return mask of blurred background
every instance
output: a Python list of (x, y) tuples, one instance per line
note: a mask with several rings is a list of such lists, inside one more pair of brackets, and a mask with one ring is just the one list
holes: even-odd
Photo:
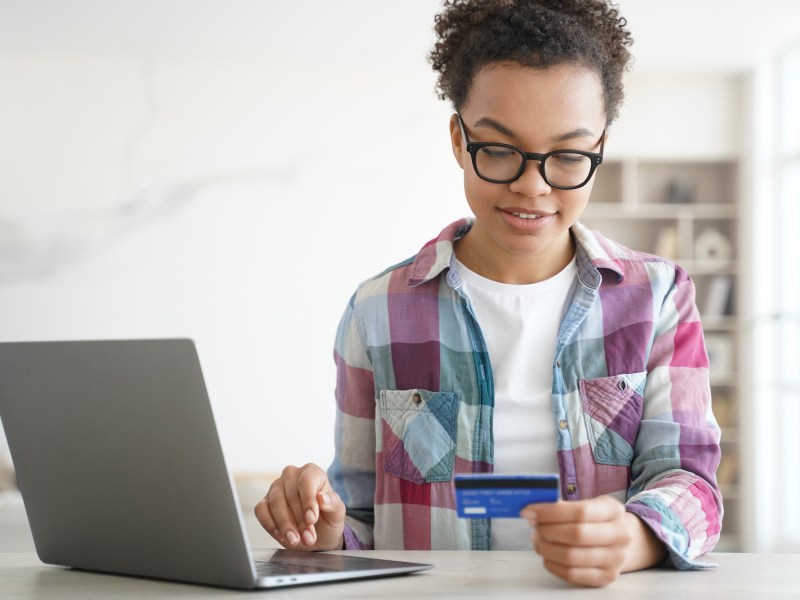
[[(265, 483), (286, 464), (330, 463), (334, 414), (332, 345), (339, 318), (358, 282), (413, 254), (448, 223), (469, 213), (448, 141), (449, 106), (434, 95), (435, 77), (426, 60), (439, 1), (295, 0), (0, 0), (0, 341), (164, 337), (191, 337), (197, 345), (228, 462), (248, 507), (265, 489)], [(668, 256), (685, 266), (695, 280), (712, 366), (714, 407), (723, 429), (723, 461), (719, 473), (727, 508), (720, 550), (800, 551), (800, 369), (800, 285), (797, 276), (800, 181), (800, 3), (793, 0), (620, 1), (636, 43), (620, 120), (613, 125), (586, 222), (629, 245)], [(18, 526), (1, 508), (19, 512), (18, 494), (0, 491), (0, 532)], [(13, 489), (10, 459), (0, 432), (0, 488)]]

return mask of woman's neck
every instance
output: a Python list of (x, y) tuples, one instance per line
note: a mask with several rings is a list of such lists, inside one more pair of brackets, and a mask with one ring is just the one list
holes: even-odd
[(549, 247), (546, 251), (534, 254), (517, 254), (504, 250), (489, 240), (484, 241), (478, 233), (473, 229), (456, 241), (454, 247), (457, 259), (470, 270), (488, 279), (502, 283), (517, 285), (536, 283), (549, 279), (559, 273), (571, 262), (575, 255), (575, 244), (571, 234), (568, 231), (563, 243)]

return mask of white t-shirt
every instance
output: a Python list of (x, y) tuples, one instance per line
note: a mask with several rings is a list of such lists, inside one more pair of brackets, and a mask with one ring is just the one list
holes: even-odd
[[(463, 283), (463, 289), (469, 299), (485, 340), (493, 373), (495, 397), (493, 423), (495, 472), (510, 474), (541, 473), (557, 473), (556, 434), (551, 404), (552, 370), (561, 318), (571, 287), (577, 275), (577, 263), (575, 258), (560, 272), (548, 280), (528, 285), (505, 284), (487, 279), (471, 271), (454, 258), (453, 263)], [(531, 549), (530, 528), (526, 521), (519, 519), (494, 519), (492, 523), (492, 548), (498, 550), (516, 550)]]

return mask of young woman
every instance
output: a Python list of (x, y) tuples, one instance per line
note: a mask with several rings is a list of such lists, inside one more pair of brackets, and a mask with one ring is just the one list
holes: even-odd
[[(707, 357), (691, 279), (681, 268), (661, 258), (627, 249), (580, 225), (611, 124), (618, 113), (631, 38), (618, 11), (604, 0), (449, 0), (435, 21), (438, 40), (430, 59), (439, 76), (439, 92), (455, 106), (449, 125), (453, 154), (463, 171), (465, 196), (474, 217), (451, 224), (412, 258), (361, 284), (346, 310), (336, 338), (337, 388), (336, 459), (327, 472), (317, 466), (287, 467), (255, 509), (262, 526), (286, 547), (314, 550), (349, 548), (465, 549), (533, 549), (555, 575), (582, 585), (606, 585), (624, 572), (668, 562), (681, 569), (699, 568), (696, 558), (712, 549), (719, 536), (723, 503), (714, 477), (719, 460), (719, 430), (711, 413)], [(517, 520), (464, 520), (455, 515), (453, 473), (490, 471), (510, 473), (559, 472), (563, 502), (528, 505)]]

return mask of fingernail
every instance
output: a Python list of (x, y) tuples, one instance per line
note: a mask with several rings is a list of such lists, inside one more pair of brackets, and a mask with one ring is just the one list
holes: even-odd
[(314, 538), (310, 531), (307, 530), (302, 533), (303, 540), (306, 545), (312, 545), (314, 542)]
[(322, 501), (325, 506), (329, 506), (331, 504), (331, 500), (330, 495), (326, 492), (321, 494), (322, 498)]
[(307, 523), (310, 524), (314, 524), (316, 520), (316, 518), (314, 512), (310, 509), (308, 509), (305, 514), (305, 518)]
[(299, 543), (300, 540), (297, 534), (293, 531), (289, 531), (286, 535), (286, 537), (290, 544), (291, 545), (293, 546)]
[(279, 529), (276, 528), (273, 532), (273, 536), (277, 539), (279, 540), (283, 539), (282, 533), (281, 533)]

